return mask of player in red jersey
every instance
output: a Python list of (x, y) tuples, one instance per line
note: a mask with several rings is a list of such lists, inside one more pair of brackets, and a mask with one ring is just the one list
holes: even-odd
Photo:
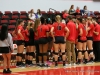
[(51, 19), (46, 19), (46, 22), (49, 29), (49, 33), (48, 42), (49, 46), (48, 44), (48, 60), (50, 56), (51, 58), (52, 56), (52, 52), (54, 51), (51, 50), (53, 46), (53, 39), (50, 31), (52, 27), (52, 23)]
[(66, 46), (68, 58), (68, 64), (71, 65), (71, 53), (72, 51), (73, 62), (75, 66), (76, 62), (76, 54), (74, 49), (76, 40), (76, 26), (74, 22), (72, 20), (72, 16), (68, 16), (67, 19), (69, 22), (68, 21), (67, 26), (69, 30), (69, 34), (66, 41)]
[(42, 61), (41, 59), (39, 60), (39, 43), (38, 30), (37, 29), (41, 22), (40, 23), (40, 19), (36, 19), (34, 23), (34, 29), (33, 27), (34, 31), (34, 43), (36, 50), (36, 64), (39, 65), (39, 61)]
[(17, 21), (17, 25), (15, 30), (17, 38), (17, 61), (16, 66), (23, 66), (22, 59), (24, 48), (24, 47), (25, 41), (24, 43), (25, 37), (24, 39), (25, 35), (25, 32), (23, 26), (24, 28), (24, 21), (21, 19)]
[(40, 52), (39, 56), (39, 60), (40, 60), (44, 59), (43, 60), (43, 64), (41, 66), (41, 61), (40, 62), (41, 67), (42, 66), (46, 66), (47, 67), (48, 66), (47, 61), (47, 57), (48, 43), (48, 37), (49, 31), (48, 26), (45, 25), (45, 20), (42, 16), (41, 19), (41, 25), (39, 25), (37, 29), (38, 33), (39, 41), (39, 51), (40, 49), (39, 53)]
[(78, 60), (77, 64), (80, 64), (81, 63), (82, 55), (83, 53), (85, 57), (85, 63), (89, 62), (88, 61), (88, 53), (86, 49), (86, 40), (87, 42), (86, 34), (87, 36), (86, 27), (86, 23), (85, 19), (79, 18), (77, 18), (78, 28), (78, 45), (77, 43), (78, 47)]
[(93, 38), (93, 49), (95, 57), (95, 62), (100, 62), (100, 25), (96, 22), (95, 18), (93, 21), (94, 25)]
[(87, 20), (87, 33), (88, 31), (87, 38), (87, 46), (90, 59), (90, 60), (88, 61), (93, 62), (94, 55), (93, 54), (93, 37), (94, 25), (92, 22), (92, 18), (90, 17), (88, 17)]
[[(57, 64), (58, 61), (58, 57), (59, 47), (59, 45), (62, 53), (63, 65), (64, 67), (65, 65), (66, 56), (65, 53), (65, 47), (66, 37), (68, 36), (69, 30), (64, 23), (61, 23), (61, 18), (58, 14), (55, 19), (56, 21), (53, 25), (52, 29), (51, 27), (51, 32), (53, 39), (54, 44), (54, 48), (55, 52), (54, 51), (55, 57), (54, 55), (55, 61), (55, 66), (58, 66), (58, 62)], [(67, 31), (66, 35), (65, 36), (65, 31)]]

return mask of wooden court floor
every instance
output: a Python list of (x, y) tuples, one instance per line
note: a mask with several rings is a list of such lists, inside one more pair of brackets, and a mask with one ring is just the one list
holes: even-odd
[(100, 63), (98, 63), (100, 62), (96, 63), (82, 64), (73, 66), (69, 66), (63, 67), (60, 63), (58, 67), (56, 67), (53, 65), (49, 66), (51, 67), (45, 68), (47, 67), (41, 67), (43, 68), (39, 67), (35, 66), (36, 65), (29, 67), (22, 67), (18, 68), (14, 66), (12, 66), (11, 71), (12, 69), (12, 73), (10, 74), (2, 74), (2, 70), (3, 70), (1, 66), (0, 71), (0, 75), (100, 75)]

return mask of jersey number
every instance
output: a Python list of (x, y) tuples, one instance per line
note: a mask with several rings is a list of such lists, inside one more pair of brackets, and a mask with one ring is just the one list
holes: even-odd
[(57, 30), (61, 30), (61, 26), (57, 26)]

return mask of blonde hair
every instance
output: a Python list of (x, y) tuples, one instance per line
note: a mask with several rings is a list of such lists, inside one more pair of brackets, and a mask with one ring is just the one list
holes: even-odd
[(57, 15), (55, 19), (57, 22), (61, 22), (61, 20), (62, 20), (60, 15)]
[(35, 33), (37, 30), (38, 25), (39, 26), (41, 21), (40, 20), (39, 18), (35, 20), (33, 29)]

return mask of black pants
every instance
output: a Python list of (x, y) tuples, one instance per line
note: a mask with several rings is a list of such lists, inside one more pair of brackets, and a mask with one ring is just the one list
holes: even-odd
[(34, 44), (36, 48), (36, 63), (39, 63), (39, 44), (38, 40), (34, 40)]
[(93, 41), (93, 49), (95, 57), (95, 61), (100, 61), (100, 41)]

